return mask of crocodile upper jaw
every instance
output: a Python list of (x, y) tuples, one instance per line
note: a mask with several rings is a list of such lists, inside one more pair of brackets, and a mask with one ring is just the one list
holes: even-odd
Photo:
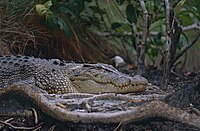
[(120, 78), (119, 81), (106, 81), (102, 79), (102, 82), (99, 78), (98, 81), (94, 77), (93, 79), (85, 77), (70, 77), (72, 84), (79, 92), (86, 93), (109, 93), (107, 92), (114, 93), (124, 93), (139, 92), (144, 91), (148, 83), (148, 81), (144, 78), (140, 76), (137, 75), (133, 77), (129, 77), (125, 78), (128, 80), (128, 84), (127, 81), (120, 81)]

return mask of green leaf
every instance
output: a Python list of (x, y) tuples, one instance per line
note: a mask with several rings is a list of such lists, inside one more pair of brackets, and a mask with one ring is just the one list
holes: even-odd
[(71, 16), (79, 17), (79, 15), (84, 9), (84, 5), (85, 7), (84, 2), (83, 0), (72, 0), (74, 1), (70, 0), (69, 2), (62, 2), (61, 7), (60, 5), (60, 10), (65, 13), (68, 14), (73, 15)]
[(105, 11), (101, 9), (96, 6), (89, 6), (89, 8), (91, 8), (94, 13), (105, 14)]
[(162, 39), (162, 33), (160, 31), (159, 33), (154, 39), (154, 43), (158, 46), (163, 46), (165, 44)]
[(116, 2), (120, 5), (122, 5), (123, 4), (125, 0), (116, 0)]
[(178, 2), (174, 8), (174, 10), (175, 14), (179, 14), (181, 10), (181, 9), (183, 6), (186, 0), (182, 0)]
[(91, 2), (93, 1), (91, 0), (85, 0), (85, 1), (90, 3)]
[(160, 17), (158, 20), (151, 24), (150, 29), (151, 30), (156, 30), (160, 29), (161, 26), (165, 24), (165, 18), (164, 17)]
[(198, 0), (187, 0), (186, 3), (186, 4), (189, 8), (190, 9), (194, 8), (195, 10), (195, 12), (197, 12), (199, 18), (200, 16), (200, 1)]
[(182, 26), (185, 26), (190, 25), (194, 22), (194, 18), (200, 19), (199, 18), (197, 14), (196, 16), (196, 13), (192, 8), (187, 10), (182, 10), (179, 14), (179, 20)]
[(154, 10), (154, 1), (152, 0), (148, 0), (146, 3), (146, 8), (148, 12), (148, 13), (153, 14)]
[(59, 2), (56, 0), (50, 0), (52, 1), (52, 5), (55, 5)]
[(161, 2), (163, 1), (159, 0), (153, 0), (154, 2), (154, 9), (157, 10), (158, 10), (161, 5)]
[(151, 53), (152, 56), (155, 57), (158, 55), (158, 49), (154, 48), (152, 48)]
[(126, 8), (126, 10), (127, 20), (131, 23), (135, 23), (136, 25), (137, 21), (137, 14), (135, 9), (132, 4), (128, 4)]
[(61, 12), (62, 12), (66, 15), (69, 15), (75, 17), (76, 15), (72, 10), (66, 7), (62, 6), (59, 8)]
[(200, 12), (198, 12), (198, 10), (194, 7), (190, 7), (192, 8), (180, 11), (179, 16), (184, 15), (189, 15), (191, 20), (192, 20), (192, 17), (196, 17), (199, 21), (200, 19)]
[(49, 28), (51, 30), (55, 29), (57, 26), (57, 17), (53, 12), (52, 15), (46, 18), (46, 24)]
[(180, 37), (178, 45), (178, 49), (180, 49), (184, 47), (188, 42), (189, 41), (187, 35), (184, 33), (182, 33)]
[(48, 9), (52, 6), (52, 4), (51, 0), (50, 0), (48, 1), (43, 4), (37, 4), (35, 5), (36, 11), (40, 16), (46, 16), (46, 18), (50, 17), (52, 13), (51, 10)]
[(64, 21), (62, 18), (58, 18), (58, 22), (57, 22), (61, 30), (63, 30), (65, 34), (67, 37), (71, 37), (72, 35), (72, 33), (69, 27)]
[(43, 4), (36, 4), (35, 9), (36, 7), (36, 12), (41, 16), (47, 15), (46, 14), (48, 10)]
[(115, 22), (111, 24), (111, 28), (112, 30), (116, 30), (118, 28), (122, 26), (122, 24), (117, 22)]
[(44, 3), (44, 7), (48, 9), (52, 6), (52, 2), (53, 1), (49, 0), (48, 1)]

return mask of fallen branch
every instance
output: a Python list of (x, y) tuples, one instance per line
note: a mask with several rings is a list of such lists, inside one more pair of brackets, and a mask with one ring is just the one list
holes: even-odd
[(0, 119), (0, 123), (1, 123), (12, 128), (12, 129), (19, 130), (32, 130), (38, 127), (39, 126), (41, 126), (41, 124), (38, 125), (34, 127), (20, 127), (12, 125), (12, 124), (5, 121), (1, 121)]
[[(61, 102), (62, 98), (62, 95), (50, 95), (41, 93), (36, 91), (33, 87), (21, 84), (10, 86), (2, 90), (1, 88), (0, 92), (0, 96), (6, 93), (6, 94), (14, 92), (19, 92), (23, 94), (27, 97), (31, 99), (43, 112), (49, 115), (54, 118), (67, 123), (69, 122), (78, 123), (102, 123), (106, 124), (113, 123), (128, 123), (133, 122), (151, 117), (158, 117), (180, 122), (200, 128), (200, 117), (195, 114), (191, 114), (186, 111), (182, 110), (178, 108), (172, 107), (165, 103), (159, 100), (151, 101), (152, 102), (143, 103), (137, 106), (130, 105), (129, 107), (119, 111), (111, 112), (93, 112), (89, 113), (85, 112), (83, 113), (76, 110), (74, 111), (69, 109), (69, 104), (67, 104), (65, 99), (63, 99), (63, 103), (66, 107), (67, 108), (63, 108), (56, 105)], [(112, 93), (110, 97), (109, 96), (109, 94), (102, 94), (105, 96), (102, 96), (101, 101), (105, 100), (105, 102), (110, 100), (110, 102), (114, 102), (115, 101), (119, 99), (120, 100), (124, 101), (125, 97), (121, 98), (121, 96), (116, 95), (116, 97), (114, 101), (112, 97), (115, 97)], [(74, 95), (70, 101), (75, 102), (72, 100), (76, 100), (75, 96), (79, 96), (77, 97), (81, 99), (81, 95), (74, 94)], [(87, 98), (95, 96), (96, 95), (91, 95), (93, 94), (88, 95), (83, 94), (83, 97), (87, 97)], [(110, 98), (111, 96), (111, 99), (104, 99), (107, 98), (105, 97)], [(66, 97), (66, 98), (70, 98), (71, 97)], [(99, 96), (101, 95), (100, 93)], [(126, 97), (129, 98), (131, 97)]]
[(32, 110), (34, 118), (34, 124), (38, 124), (39, 120), (38, 121), (38, 116), (37, 112), (33, 107)]
[[(3, 122), (7, 122), (7, 123), (13, 120), (14, 120), (14, 118), (10, 118), (6, 120)], [(0, 126), (0, 130), (4, 128), (2, 127), (6, 126), (3, 124), (1, 125)]]
[(0, 113), (0, 117), (18, 117), (18, 116), (22, 117), (26, 116), (24, 117), (29, 117), (33, 116), (33, 114), (31, 110), (27, 110), (19, 109), (12, 111), (14, 110), (2, 110), (1, 108)]

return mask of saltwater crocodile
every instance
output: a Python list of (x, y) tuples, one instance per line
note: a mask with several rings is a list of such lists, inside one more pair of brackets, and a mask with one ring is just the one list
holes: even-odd
[[(150, 83), (146, 88), (147, 82), (145, 78), (139, 76), (131, 77), (121, 73), (111, 66), (104, 64), (76, 64), (72, 62), (70, 63), (56, 59), (49, 60), (24, 56), (4, 56), (0, 58), (0, 106), (0, 116), (6, 114), (14, 118), (21, 112), (14, 106), (21, 105), (18, 103), (11, 106), (10, 99), (7, 105), (8, 96), (12, 96), (11, 100), (22, 100), (22, 99), (14, 96), (18, 95), (23, 98), (29, 98), (27, 99), (23, 99), (23, 104), (26, 100), (28, 105), (33, 103), (44, 113), (62, 122), (66, 125), (70, 124), (70, 131), (72, 123), (97, 125), (100, 124), (109, 124), (109, 127), (114, 124), (118, 124), (112, 130), (118, 129), (121, 125), (125, 125), (131, 122), (131, 127), (136, 122), (147, 119), (152, 118), (162, 118), (175, 122), (180, 122), (200, 128), (200, 117), (194, 113), (190, 113), (179, 108), (172, 107), (163, 101), (166, 97), (168, 93), (151, 93)], [(35, 120), (34, 128), (29, 127), (29, 130), (38, 129), (43, 126), (38, 123), (38, 119), (37, 113), (34, 108), (32, 115)], [(20, 128), (12, 125), (7, 117), (5, 121), (0, 120), (0, 124), (7, 125), (4, 127), (11, 127), (17, 130), (21, 129), (25, 129), (25, 127)], [(146, 90), (141, 93), (115, 94), (116, 93), (136, 92)], [(47, 92), (35, 89), (37, 86), (42, 89), (46, 90)], [(102, 94), (86, 94), (89, 93), (98, 93), (100, 92), (105, 92)], [(15, 112), (10, 112), (10, 108), (13, 108)], [(22, 114), (24, 117), (24, 112), (29, 110), (25, 110)], [(144, 125), (142, 123), (142, 129), (144, 129)], [(56, 94), (47, 94), (49, 93), (58, 93)], [(144, 92), (148, 92), (146, 96)], [(5, 110), (1, 110), (2, 107)], [(91, 129), (97, 129), (96, 127)], [(195, 89), (199, 87), (198, 85)], [(20, 120), (16, 118), (17, 121)], [(165, 121), (164, 124), (166, 126)]]
[(38, 87), (45, 90), (49, 93), (63, 94), (64, 93), (104, 93), (108, 92), (117, 93), (122, 93), (137, 92), (144, 91), (146, 86), (148, 82), (144, 77), (138, 76), (131, 77), (125, 74), (119, 72), (113, 67), (109, 65), (105, 64), (77, 64), (72, 62), (68, 63), (57, 59), (50, 59), (50, 60), (18, 55), (19, 56), (4, 56), (0, 57), (0, 88), (5, 87), (14, 83), (22, 81), (32, 81)]

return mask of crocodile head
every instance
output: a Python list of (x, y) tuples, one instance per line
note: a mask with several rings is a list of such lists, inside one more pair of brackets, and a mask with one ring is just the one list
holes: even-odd
[(79, 92), (88, 93), (105, 93), (109, 92), (116, 93), (124, 93), (139, 92), (144, 91), (148, 83), (147, 79), (144, 78), (138, 75), (131, 77), (125, 74), (121, 73), (117, 71), (101, 69), (88, 69), (86, 71), (83, 67), (81, 70), (77, 70), (73, 72), (73, 75), (70, 75), (69, 79), (70, 79), (73, 85)]

